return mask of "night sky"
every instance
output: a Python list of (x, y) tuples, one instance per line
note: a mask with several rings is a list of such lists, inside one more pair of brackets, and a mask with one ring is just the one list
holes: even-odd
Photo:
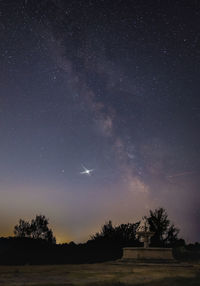
[[(166, 208), (170, 218), (181, 230), (180, 234), (188, 241), (200, 241), (200, 101), (200, 0), (170, 0), (66, 0), (0, 0), (0, 215), (0, 236), (13, 235), (13, 228), (20, 218), (31, 219), (37, 214), (43, 214), (48, 217), (58, 242), (70, 241), (83, 242), (98, 230), (104, 222), (110, 219), (117, 224), (137, 221), (151, 209), (162, 207)], [(83, 166), (92, 170), (91, 175), (81, 174)]]

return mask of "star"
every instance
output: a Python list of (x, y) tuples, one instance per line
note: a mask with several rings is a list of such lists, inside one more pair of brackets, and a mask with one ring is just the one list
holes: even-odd
[(90, 176), (93, 171), (93, 169), (87, 169), (83, 164), (82, 167), (84, 170), (85, 171), (80, 172), (81, 175), (86, 174), (84, 175), (89, 175)]

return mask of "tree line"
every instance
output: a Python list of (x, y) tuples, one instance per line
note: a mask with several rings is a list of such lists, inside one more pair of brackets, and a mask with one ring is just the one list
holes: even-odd
[[(112, 221), (108, 221), (101, 227), (100, 231), (90, 236), (90, 238), (87, 242), (78, 244), (73, 242), (60, 244), (56, 244), (56, 240), (52, 230), (49, 226), (49, 220), (43, 215), (36, 215), (36, 217), (30, 221), (26, 221), (21, 218), (18, 223), (14, 228), (14, 237), (4, 238), (0, 238), (0, 264), (53, 264), (76, 263), (89, 263), (100, 262), (119, 259), (122, 257), (122, 249), (129, 246), (136, 247), (140, 247), (144, 245), (136, 238), (136, 230), (140, 222), (122, 224), (115, 226), (113, 225)], [(154, 210), (150, 210), (148, 218), (151, 230), (155, 233), (151, 240), (150, 247), (172, 247), (175, 249), (178, 247), (182, 247), (185, 245), (185, 241), (178, 236), (179, 231), (170, 220), (165, 209), (159, 208)]]
[[(150, 210), (148, 220), (151, 230), (155, 233), (151, 241), (151, 246), (173, 246), (173, 244), (177, 242), (179, 230), (170, 221), (167, 213), (164, 208), (160, 208), (153, 210), (155, 211)], [(136, 237), (136, 230), (139, 224), (139, 222), (134, 223), (122, 224), (118, 226), (113, 226), (112, 221), (108, 221), (102, 226), (101, 230), (94, 235), (91, 236), (90, 241), (103, 242), (107, 241), (114, 242), (114, 241), (123, 244), (131, 243), (137, 245), (140, 243)], [(43, 215), (36, 215), (35, 219), (32, 219), (31, 222), (20, 219), (18, 224), (14, 228), (14, 235), (19, 238), (43, 239), (50, 243), (56, 243), (56, 238), (54, 237), (52, 229), (49, 228), (49, 222), (47, 218)]]

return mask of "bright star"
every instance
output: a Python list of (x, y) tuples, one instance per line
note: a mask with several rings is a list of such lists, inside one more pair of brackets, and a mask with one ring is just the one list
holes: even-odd
[(79, 173), (81, 174), (84, 175), (82, 174), (89, 175), (90, 176), (94, 169), (88, 169), (83, 165), (82, 164), (82, 168), (85, 170)]

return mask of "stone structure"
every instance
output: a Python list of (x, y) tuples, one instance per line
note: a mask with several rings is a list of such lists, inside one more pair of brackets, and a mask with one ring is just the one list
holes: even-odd
[(121, 259), (129, 260), (148, 261), (165, 261), (170, 262), (168, 261), (173, 260), (172, 249), (170, 248), (155, 248), (151, 247), (147, 248), (131, 247), (125, 247), (127, 248), (123, 248), (123, 258)]
[(139, 242), (144, 242), (144, 248), (148, 248), (149, 246), (150, 240), (151, 238), (154, 234), (154, 232), (151, 232), (150, 229), (150, 225), (146, 217), (144, 217), (140, 223), (137, 229), (136, 230), (136, 238), (137, 238), (141, 241)]
[(169, 262), (173, 261), (172, 249), (170, 248), (159, 248), (149, 247), (150, 239), (154, 234), (155, 233), (150, 231), (150, 226), (146, 217), (144, 217), (140, 223), (136, 231), (136, 238), (137, 238), (142, 242), (144, 242), (144, 247), (129, 247), (123, 248), (123, 255), (122, 259), (124, 260), (143, 261), (156, 262), (154, 261), (165, 262)]

